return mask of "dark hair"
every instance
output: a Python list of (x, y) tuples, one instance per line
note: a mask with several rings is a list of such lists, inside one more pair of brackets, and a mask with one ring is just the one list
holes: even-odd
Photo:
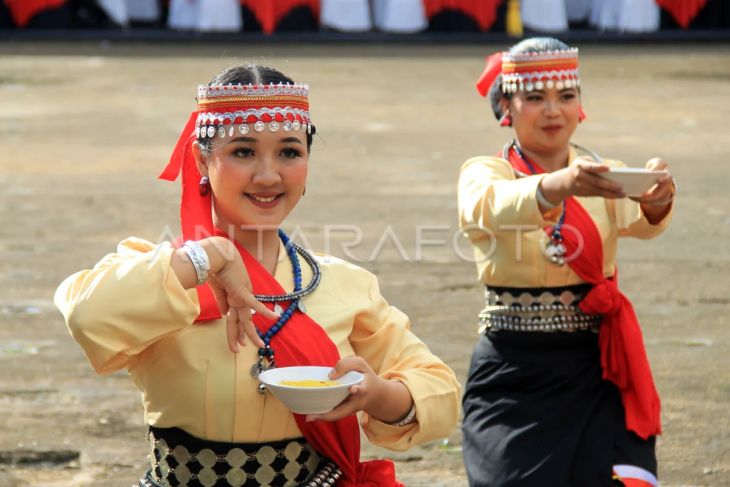
[[(252, 64), (247, 64), (243, 65), (236, 65), (226, 68), (215, 76), (208, 85), (231, 84), (268, 84), (272, 83), (295, 84), (293, 80), (279, 71), (273, 68)], [(212, 138), (202, 138), (198, 137), (197, 142), (201, 145), (202, 151), (210, 153)], [(311, 127), (311, 133), (307, 132), (307, 151), (310, 151), (314, 135), (317, 131), (313, 125)]]
[[(568, 50), (569, 46), (557, 39), (548, 37), (536, 37), (526, 39), (512, 46), (509, 51), (510, 54), (517, 54), (533, 52), (539, 52), (559, 50)], [(488, 95), (495, 117), (499, 120), (503, 115), (500, 102), (503, 97), (511, 100), (513, 93), (502, 93), (502, 77), (500, 73), (490, 88)]]

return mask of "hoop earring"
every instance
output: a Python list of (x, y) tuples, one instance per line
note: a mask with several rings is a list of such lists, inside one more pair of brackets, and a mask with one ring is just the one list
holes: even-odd
[(200, 178), (199, 186), (199, 190), (200, 196), (204, 197), (208, 196), (211, 192), (211, 187), (208, 176), (204, 176)]
[(499, 125), (503, 127), (508, 127), (512, 125), (512, 123), (511, 116), (507, 113), (501, 117), (499, 121)]

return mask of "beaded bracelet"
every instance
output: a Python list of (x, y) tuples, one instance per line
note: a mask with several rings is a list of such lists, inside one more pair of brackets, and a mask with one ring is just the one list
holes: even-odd
[(207, 253), (197, 241), (188, 240), (183, 244), (182, 248), (186, 253), (190, 259), (194, 267), (197, 278), (197, 285), (199, 286), (206, 282), (210, 268), (210, 265)]

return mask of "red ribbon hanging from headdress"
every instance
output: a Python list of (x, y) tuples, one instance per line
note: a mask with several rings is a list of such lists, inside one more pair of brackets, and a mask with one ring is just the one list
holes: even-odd
[[(213, 235), (212, 210), (212, 201), (211, 196), (201, 196), (199, 189), (200, 176), (192, 150), (192, 145), (196, 138), (195, 124), (198, 114), (197, 110), (192, 112), (178, 140), (168, 163), (158, 178), (174, 182), (182, 171), (182, 191), (180, 213), (182, 233), (182, 241), (191, 240), (198, 240)], [(201, 313), (195, 322), (201, 322), (222, 318), (215, 297), (210, 287), (206, 284), (196, 288), (201, 308)]]
[[(307, 423), (304, 416), (295, 414), (297, 425), (307, 440), (320, 454), (336, 463), (345, 475), (337, 483), (338, 487), (405, 487), (395, 479), (395, 467), (390, 460), (376, 460), (360, 463), (360, 431), (357, 418), (353, 415), (336, 422), (316, 421)], [(182, 192), (181, 213), (182, 235), (175, 243), (178, 247), (186, 239), (199, 239), (214, 235), (229, 237), (212, 225), (212, 195), (201, 196), (199, 189), (200, 174), (190, 147), (196, 139), (195, 125), (199, 111), (193, 111), (190, 116), (180, 136), (169, 162), (158, 178), (173, 181), (182, 172)], [(321, 326), (303, 313), (294, 313), (286, 325), (272, 338), (272, 345), (275, 349), (278, 366), (308, 365), (333, 366), (341, 359), (337, 348)], [(234, 242), (243, 260), (255, 294), (285, 294), (284, 290), (271, 274), (262, 267), (250, 253)], [(206, 283), (196, 288), (201, 311), (195, 323), (201, 324), (222, 317), (211, 287)], [(255, 314), (253, 320), (258, 329), (265, 333), (272, 324), (266, 321), (260, 314)]]
[[(213, 235), (212, 210), (212, 195), (201, 196), (200, 189), (200, 176), (192, 150), (192, 145), (198, 136), (214, 137), (216, 127), (259, 122), (293, 122), (296, 126), (311, 127), (311, 119), (309, 115), (308, 87), (304, 85), (278, 83), (255, 85), (211, 85), (198, 87), (197, 109), (191, 113), (179, 137), (169, 161), (159, 178), (173, 182), (182, 172), (182, 191), (180, 215), (183, 240), (198, 240)], [(202, 311), (197, 321), (204, 321), (221, 318), (213, 293), (206, 284), (197, 288)]]
[[(337, 464), (343, 472), (344, 478), (337, 483), (338, 487), (404, 487), (395, 478), (395, 467), (390, 460), (376, 460), (360, 463), (360, 432), (356, 416), (352, 415), (335, 422), (319, 421), (307, 422), (304, 415), (294, 414), (297, 425), (302, 433), (315, 450)], [(296, 311), (287, 323), (272, 339), (272, 346), (276, 351), (276, 361), (278, 366), (315, 365), (333, 367), (340, 359), (339, 351), (322, 327), (305, 314)], [(279, 295), (287, 293), (266, 269), (245, 249), (236, 244), (250, 277), (255, 294)], [(257, 328), (264, 333), (275, 323), (256, 313), (252, 318)], [(222, 232), (216, 231), (217, 235), (226, 236)]]
[[(583, 280), (594, 285), (578, 306), (584, 313), (604, 315), (599, 337), (603, 378), (614, 383), (620, 392), (625, 410), (626, 427), (644, 439), (661, 433), (660, 401), (652, 376), (638, 320), (631, 303), (626, 296), (619, 291), (617, 275), (607, 279), (603, 274), (603, 245), (599, 231), (590, 215), (575, 197), (568, 197), (564, 201), (566, 215), (562, 235), (568, 256), (576, 256), (567, 263)], [(529, 175), (531, 170), (524, 160), (511, 150), (508, 160), (515, 169)], [(545, 172), (536, 162), (530, 161), (539, 175)], [(549, 235), (553, 228), (547, 227), (546, 231)]]
[(496, 52), (486, 58), (486, 66), (476, 85), (477, 90), (482, 97), (486, 97), (487, 96), (492, 85), (501, 72), (502, 70), (502, 52)]

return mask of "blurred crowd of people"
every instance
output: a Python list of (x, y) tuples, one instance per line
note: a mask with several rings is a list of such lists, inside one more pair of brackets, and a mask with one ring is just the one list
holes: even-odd
[(490, 31), (522, 34), (523, 29), (532, 32), (559, 33), (574, 29), (587, 29), (633, 33), (648, 33), (666, 29), (722, 29), (730, 27), (730, 3), (725, 0), (266, 0), (0, 0), (0, 29), (102, 29), (163, 28), (181, 31), (214, 32), (262, 32), (270, 34), (276, 31), (333, 31), (357, 33), (375, 31), (407, 34), (425, 31)]

